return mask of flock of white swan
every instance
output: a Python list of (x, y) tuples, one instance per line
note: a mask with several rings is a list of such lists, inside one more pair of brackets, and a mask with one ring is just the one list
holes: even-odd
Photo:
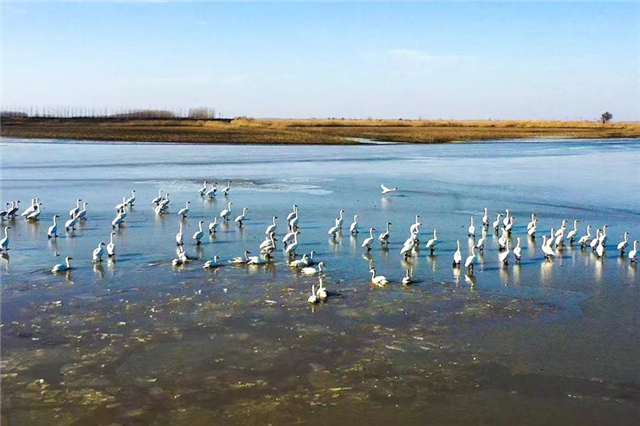
[[(511, 235), (514, 228), (515, 218), (508, 209), (504, 214), (498, 213), (495, 220), (491, 221), (488, 209), (484, 208), (481, 224), (476, 228), (474, 217), (470, 216), (470, 224), (467, 230), (467, 236), (474, 239), (464, 263), (459, 239), (453, 257), (452, 268), (465, 268), (468, 275), (472, 275), (476, 261), (476, 251), (482, 253), (485, 246), (487, 233), (491, 228), (498, 235), (498, 263), (506, 267), (512, 256), (515, 263), (520, 262), (522, 256), (521, 237), (517, 237), (515, 247), (511, 247)], [(300, 226), (299, 208), (295, 204), (286, 218), (286, 232), (282, 239), (284, 257), (291, 268), (297, 268), (303, 275), (319, 276), (319, 284), (312, 286), (312, 293), (308, 300), (311, 304), (326, 300), (328, 293), (322, 281), (325, 265), (323, 261), (316, 262), (314, 250), (298, 258)], [(558, 229), (551, 228), (549, 235), (543, 234), (540, 249), (545, 259), (550, 262), (565, 245), (577, 244), (582, 249), (590, 249), (600, 258), (604, 257), (607, 244), (607, 224), (597, 229), (594, 235), (590, 224), (586, 228), (586, 233), (579, 235), (577, 218), (569, 229), (567, 220), (563, 220)], [(250, 256), (252, 252), (248, 251), (223, 263), (217, 255), (204, 263), (203, 268), (218, 268), (226, 264), (239, 265), (261, 265), (273, 262), (276, 251), (278, 216), (273, 216), (270, 224), (265, 230), (265, 238), (258, 248), (258, 255)], [(115, 261), (116, 249), (114, 240), (115, 230), (124, 224), (128, 213), (137, 201), (135, 188), (115, 206), (115, 218), (111, 221), (112, 228), (108, 245), (103, 240), (93, 251), (91, 260), (95, 263), (102, 262), (105, 256)], [(39, 221), (42, 209), (40, 198), (33, 198), (29, 206), (20, 213), (20, 201), (7, 202), (4, 210), (0, 212), (0, 221), (15, 221), (18, 214), (28, 222)], [(176, 212), (181, 218), (175, 240), (177, 247), (177, 257), (170, 262), (177, 267), (193, 260), (184, 251), (185, 240), (183, 224), (189, 212), (191, 202), (187, 201), (185, 207)], [(420, 244), (420, 216), (416, 215), (400, 253), (406, 261), (418, 255)], [(74, 232), (78, 222), (87, 220), (87, 202), (79, 199), (70, 211), (63, 227), (65, 232)], [(230, 222), (233, 214), (233, 202), (228, 201), (227, 206), (208, 226), (208, 235), (216, 233), (221, 222)], [(161, 190), (151, 201), (157, 215), (169, 214), (170, 194)], [(346, 213), (340, 209), (333, 225), (327, 231), (332, 240), (341, 237)], [(213, 199), (218, 196), (217, 181), (209, 185), (206, 181), (197, 192), (199, 196)], [(375, 228), (370, 227), (361, 247), (367, 253), (372, 250), (376, 241)], [(388, 249), (392, 222), (387, 222), (385, 231), (376, 237), (381, 248)], [(385, 276), (379, 275), (370, 260), (371, 283), (380, 286), (388, 285), (389, 281)], [(52, 215), (52, 224), (47, 231), (47, 239), (58, 238), (60, 215)], [(534, 213), (527, 225), (527, 237), (535, 240), (539, 221)], [(205, 222), (201, 220), (191, 239), (199, 246), (205, 235)], [(71, 257), (67, 256), (64, 263), (55, 264), (50, 271), (54, 273), (72, 270)], [(438, 232), (436, 228), (424, 246), (432, 255), (438, 244)], [(10, 243), (9, 232), (11, 225), (4, 226), (4, 237), (0, 242), (0, 252), (8, 252)], [(625, 232), (616, 248), (623, 258), (629, 245), (629, 232)], [(638, 239), (626, 255), (631, 263), (638, 263)], [(356, 236), (360, 231), (357, 213), (348, 228), (349, 235)], [(236, 226), (242, 227), (249, 209), (243, 206), (240, 214), (233, 219)], [(413, 282), (412, 271), (409, 267), (401, 281), (406, 286)], [(227, 185), (219, 191), (224, 197), (228, 197), (232, 181), (228, 181)], [(382, 196), (391, 194), (398, 190), (381, 185)], [(481, 236), (475, 241), (476, 234)]]

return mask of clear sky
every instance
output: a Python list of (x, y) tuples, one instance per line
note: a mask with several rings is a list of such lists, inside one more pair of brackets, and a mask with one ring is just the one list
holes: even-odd
[(553, 3), (547, 2), (518, 3), (420, 2), (287, 3), (247, 2), (194, 3), (174, 2), (102, 3), (2, 2), (2, 101), (5, 108), (12, 105), (165, 108), (212, 107), (228, 116), (277, 117), (436, 118), (451, 119), (594, 119), (608, 109), (616, 120), (640, 120), (640, 3), (588, 2)]

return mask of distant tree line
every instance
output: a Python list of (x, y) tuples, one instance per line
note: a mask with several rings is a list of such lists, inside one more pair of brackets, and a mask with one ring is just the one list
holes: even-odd
[(222, 113), (217, 113), (215, 109), (206, 107), (191, 108), (163, 109), (147, 109), (113, 108), (75, 107), (16, 107), (6, 106), (0, 112), (0, 118), (86, 118), (145, 119), (173, 119), (177, 118), (184, 119), (207, 120), (222, 118)]

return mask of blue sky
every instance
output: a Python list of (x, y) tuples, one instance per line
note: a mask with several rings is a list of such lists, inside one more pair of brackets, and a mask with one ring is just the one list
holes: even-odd
[(79, 3), (42, 2), (32, 3), (2, 2), (2, 101), (4, 106), (66, 106), (184, 108), (209, 105), (228, 116), (279, 117), (313, 117), (487, 119), (594, 119), (608, 109), (616, 120), (640, 120), (640, 4), (633, 2), (508, 3), (430, 2), (387, 3), (377, 2), (336, 3), (199, 2)]

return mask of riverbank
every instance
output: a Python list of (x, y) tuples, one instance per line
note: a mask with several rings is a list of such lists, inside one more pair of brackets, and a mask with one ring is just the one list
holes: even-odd
[(46, 118), (13, 118), (2, 120), (0, 130), (2, 137), (34, 139), (55, 139), (148, 142), (179, 142), (213, 144), (278, 144), (347, 145), (363, 143), (353, 139), (380, 141), (414, 143), (440, 143), (460, 141), (513, 139), (545, 137), (588, 138), (640, 138), (640, 123), (620, 123), (603, 125), (595, 122), (541, 121), (470, 121), (416, 120), (264, 120), (242, 118), (226, 121), (170, 119), (145, 120), (141, 119), (82, 118), (70, 119)]

